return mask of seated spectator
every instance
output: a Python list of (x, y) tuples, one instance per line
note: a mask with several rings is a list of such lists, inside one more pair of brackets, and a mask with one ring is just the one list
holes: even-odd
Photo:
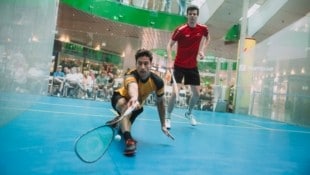
[(171, 77), (172, 79), (171, 72), (167, 70), (166, 71), (166, 72), (164, 80), (166, 85), (171, 85)]
[(59, 87), (56, 92), (59, 97), (60, 93), (62, 93), (64, 81), (65, 75), (63, 71), (62, 73), (62, 67), (60, 64), (57, 68), (57, 69), (53, 74), (53, 86), (55, 85), (59, 85)]
[[(105, 98), (106, 98), (108, 81), (109, 81), (109, 77), (106, 71), (104, 70), (103, 69), (97, 77), (96, 80), (94, 87), (95, 93), (95, 98), (99, 97), (100, 98), (101, 96)], [(101, 94), (102, 93), (104, 94)]]
[(89, 72), (85, 71), (83, 74), (83, 78), (81, 84), (81, 89), (83, 94), (82, 98), (84, 99), (85, 98), (90, 98), (92, 96), (93, 86), (94, 83), (92, 78), (89, 74)]
[(72, 97), (78, 97), (78, 92), (81, 87), (81, 83), (83, 79), (83, 75), (77, 71), (79, 71), (80, 70), (76, 67), (72, 67), (70, 72), (67, 73), (65, 77), (64, 92), (64, 96), (67, 96), (68, 94)]
[(201, 110), (207, 110), (209, 111), (213, 109), (213, 102), (212, 91), (212, 87), (209, 85), (202, 87), (202, 89), (200, 91), (200, 98), (198, 102), (198, 106), (199, 106)]
[(207, 87), (203, 87), (200, 92), (200, 99), (205, 100), (211, 101), (212, 99), (212, 87), (210, 86), (205, 86)]
[(181, 86), (179, 90), (179, 98), (177, 102), (179, 107), (183, 107), (187, 106), (188, 102), (187, 104), (187, 100), (188, 96), (187, 95), (189, 91), (186, 90), (185, 87)]
[(114, 75), (113, 73), (109, 72), (108, 75), (109, 79), (108, 77), (108, 82), (107, 87), (106, 85), (107, 91), (106, 98), (109, 99), (110, 99), (111, 95), (112, 96), (114, 89), (115, 80)]
[(94, 71), (90, 69), (89, 71), (89, 75), (92, 79), (94, 83), (95, 82), (95, 78), (96, 79)]
[(63, 71), (65, 75), (65, 76), (69, 73), (71, 73), (71, 70), (66, 66), (64, 66)]

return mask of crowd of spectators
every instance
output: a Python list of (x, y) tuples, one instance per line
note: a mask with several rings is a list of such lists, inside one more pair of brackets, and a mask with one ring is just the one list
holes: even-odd
[(77, 66), (70, 67), (58, 65), (56, 70), (52, 73), (50, 77), (49, 90), (49, 94), (55, 96), (62, 97), (66, 97), (86, 99), (103, 100), (108, 101), (112, 94), (115, 87), (114, 84), (116, 75), (110, 67), (104, 67), (95, 74), (93, 70), (90, 69), (81, 71), (81, 67)]
[[(105, 101), (109, 101), (113, 93), (113, 90), (121, 85), (121, 82), (117, 82), (118, 77), (117, 73), (110, 67), (103, 67), (96, 73), (90, 69), (82, 71), (80, 66), (75, 66), (71, 67), (58, 65), (55, 71), (51, 73), (50, 80), (49, 94), (53, 96), (86, 99), (98, 100)], [(206, 86), (202, 86), (200, 93), (200, 98), (195, 108), (199, 110), (204, 110), (213, 111), (213, 93), (212, 86), (208, 85)], [(179, 97), (176, 102), (176, 106), (182, 108), (187, 108), (190, 96), (190, 91), (187, 86), (183, 86), (179, 91)], [(172, 87), (170, 83), (171, 76), (168, 71), (168, 73), (163, 73), (157, 72), (165, 80), (166, 88), (166, 92), (165, 94), (167, 99), (171, 95)], [(146, 103), (150, 105), (155, 104), (153, 95), (150, 95), (147, 100)]]

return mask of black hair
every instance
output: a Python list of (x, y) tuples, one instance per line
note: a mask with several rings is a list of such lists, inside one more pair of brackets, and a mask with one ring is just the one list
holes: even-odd
[(149, 57), (151, 63), (153, 58), (153, 57), (152, 53), (148, 50), (144, 49), (141, 49), (137, 50), (137, 51), (135, 55), (135, 59), (137, 63), (137, 59), (140, 57), (144, 56)]
[(189, 11), (197, 10), (197, 15), (199, 15), (199, 7), (195, 5), (189, 5), (187, 8), (187, 15)]

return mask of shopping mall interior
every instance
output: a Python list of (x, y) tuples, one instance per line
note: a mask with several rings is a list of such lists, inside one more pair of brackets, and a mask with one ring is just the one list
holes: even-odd
[[(0, 139), (9, 141), (0, 143), (1, 153), (7, 160), (0, 161), (0, 174), (164, 174), (308, 174), (310, 135), (310, 4), (307, 0), (120, 0), (1, 0), (0, 5), (0, 76)], [(167, 45), (173, 31), (179, 26), (186, 23), (186, 8), (190, 5), (197, 5), (200, 10), (198, 22), (207, 25), (211, 39), (204, 57), (198, 61), (201, 91), (200, 97), (194, 109), (201, 126), (194, 127), (185, 125), (184, 112), (188, 107), (190, 91), (186, 85), (181, 88), (174, 115), (175, 119), (175, 129), (170, 130), (179, 138), (178, 145), (188, 143), (181, 133), (186, 131), (189, 139), (196, 139), (198, 150), (185, 149), (158, 138), (148, 137), (160, 131), (154, 121), (158, 121), (155, 94), (151, 94), (145, 102), (145, 113), (137, 123), (137, 133), (145, 131), (152, 132), (138, 135), (141, 146), (146, 147), (139, 152), (149, 157), (144, 160), (140, 155), (133, 158), (136, 164), (119, 153), (120, 145), (114, 141), (107, 153), (102, 158), (102, 164), (84, 164), (74, 159), (61, 156), (76, 157), (71, 148), (77, 136), (94, 127), (103, 124), (105, 120), (115, 115), (110, 102), (113, 91), (122, 86), (124, 72), (137, 66), (134, 58), (137, 50), (143, 48), (150, 50), (153, 54), (152, 71), (163, 78), (165, 82), (165, 95), (168, 100), (173, 88), (167, 67)], [(72, 84), (65, 79), (68, 72), (79, 73), (83, 76), (91, 77), (93, 81), (90, 85)], [(249, 144), (242, 153), (240, 145), (228, 149), (221, 143), (219, 132), (227, 132), (228, 142), (236, 145), (239, 138)], [(269, 165), (262, 163), (266, 157), (260, 148), (276, 152)], [(219, 135), (214, 141), (218, 146), (208, 147), (207, 141), (199, 138), (198, 133), (214, 139), (211, 135)], [(107, 79), (103, 88), (95, 83), (102, 73)], [(278, 149), (280, 143), (284, 144), (283, 150), (272, 150), (264, 140), (268, 140)], [(45, 145), (53, 143), (53, 139), (61, 137), (62, 133), (67, 133), (53, 146)], [(162, 161), (167, 165), (159, 168), (158, 173), (152, 171)], [(19, 162), (24, 169), (15, 169), (12, 162)], [(199, 155), (200, 149), (207, 151), (209, 158)], [(184, 150), (194, 154), (185, 158), (181, 155)], [(240, 154), (251, 155), (252, 151), (259, 151), (254, 155), (239, 158)], [(57, 71), (63, 72), (61, 79), (54, 76)], [(258, 137), (259, 141), (252, 141), (250, 133)], [(165, 160), (164, 154), (169, 157), (169, 150), (175, 155)], [(158, 152), (151, 145), (159, 142)], [(179, 160), (184, 167), (173, 165)], [(294, 154), (294, 149), (300, 149), (298, 155)], [(257, 150), (252, 144), (262, 145)], [(106, 168), (100, 166), (112, 161)], [(255, 166), (260, 161), (262, 169)], [(56, 159), (65, 159), (58, 163)], [(238, 163), (238, 166), (226, 165)], [(232, 156), (231, 160), (223, 157)], [(212, 161), (223, 161), (218, 164)], [(187, 164), (191, 159), (194, 163)], [(156, 117), (149, 117), (155, 113)], [(56, 150), (60, 150), (59, 157)], [(27, 158), (35, 163), (28, 162)]]

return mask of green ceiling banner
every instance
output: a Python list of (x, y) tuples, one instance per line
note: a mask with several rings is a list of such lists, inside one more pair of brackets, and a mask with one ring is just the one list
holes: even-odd
[(227, 32), (225, 36), (225, 42), (226, 44), (236, 42), (240, 39), (240, 31), (241, 29), (240, 24), (236, 24), (232, 26)]
[(187, 22), (186, 17), (174, 14), (167, 13), (159, 11), (153, 11), (145, 9), (138, 8), (133, 6), (125, 5), (115, 1), (107, 0), (93, 1), (95, 0), (60, 0), (60, 2), (89, 14), (99, 17), (119, 22), (138, 26), (145, 27), (153, 28), (168, 31), (172, 31), (178, 26)]
[(63, 51), (64, 53), (74, 55), (92, 60), (102, 62), (112, 63), (116, 65), (122, 64), (121, 63), (121, 57), (115, 54), (106, 53), (101, 51), (97, 51), (77, 44), (71, 43), (63, 43)]

